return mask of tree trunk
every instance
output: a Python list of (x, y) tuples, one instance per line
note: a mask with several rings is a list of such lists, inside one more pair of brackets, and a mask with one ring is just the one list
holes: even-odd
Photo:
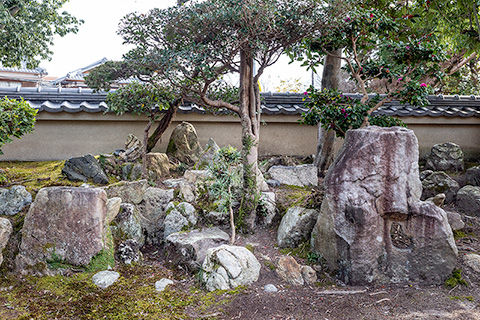
[(156, 145), (161, 138), (164, 133), (171, 123), (174, 115), (175, 115), (178, 108), (182, 100), (178, 99), (172, 104), (159, 122), (157, 127), (150, 137), (148, 138), (147, 147), (147, 153), (152, 151), (152, 150)]
[[(319, 177), (323, 177), (330, 166), (333, 162), (334, 158), (334, 152), (335, 132), (332, 130), (326, 131), (319, 122), (318, 126), (317, 149), (314, 165), (317, 167), (317, 172)], [(341, 59), (339, 58), (342, 53), (342, 49), (337, 49), (332, 52), (333, 55), (327, 55), (325, 58), (324, 66), (321, 84), (322, 90), (327, 89), (338, 89), (340, 81)]]
[(151, 127), (154, 123), (154, 120), (152, 116), (144, 129), (144, 135), (142, 153), (142, 179), (147, 179), (148, 177), (147, 155), (147, 143), (148, 139), (149, 131)]
[(253, 232), (255, 228), (256, 215), (256, 211), (259, 200), (258, 157), (259, 128), (260, 122), (260, 94), (258, 84), (253, 81), (253, 58), (250, 50), (241, 50), (240, 55), (241, 59), (240, 66), (240, 116), (242, 127), (242, 158), (244, 173), (244, 192), (241, 210), (244, 226), (248, 231)]

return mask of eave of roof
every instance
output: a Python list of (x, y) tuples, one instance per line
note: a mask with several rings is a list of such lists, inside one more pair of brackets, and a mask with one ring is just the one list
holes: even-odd
[[(47, 88), (43, 87), (33, 88), (18, 87), (16, 88), (0, 88), (0, 96), (18, 99), (22, 97), (40, 112), (47, 112), (51, 113), (64, 112), (74, 113), (79, 112), (87, 112), (91, 113), (104, 112), (109, 108), (105, 102), (108, 92), (94, 92), (90, 89), (80, 88)], [(417, 107), (406, 104), (401, 104), (397, 101), (389, 102), (377, 110), (374, 114), (382, 114), (403, 117), (413, 116), (418, 117), (428, 116), (433, 117), (445, 116), (450, 117), (480, 117), (480, 96), (429, 96), (431, 105), (423, 107)], [(270, 115), (297, 115), (307, 111), (304, 105), (304, 95), (296, 93), (262, 93), (262, 113)], [(209, 113), (209, 111), (188, 101), (179, 107), (178, 113)], [(361, 98), (359, 94), (346, 94), (353, 98)]]

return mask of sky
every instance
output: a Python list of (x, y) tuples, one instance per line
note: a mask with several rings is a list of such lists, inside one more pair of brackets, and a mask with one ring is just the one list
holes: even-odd
[[(120, 60), (124, 54), (131, 48), (122, 44), (122, 39), (117, 33), (119, 20), (130, 12), (145, 12), (154, 7), (165, 8), (175, 5), (177, 0), (70, 0), (62, 8), (79, 19), (83, 19), (84, 23), (80, 25), (78, 34), (68, 34), (63, 37), (55, 37), (54, 46), (50, 48), (54, 53), (51, 61), (42, 61), (39, 66), (46, 68), (49, 77), (64, 77), (68, 72), (76, 70), (89, 65), (105, 57), (110, 60)], [(267, 91), (273, 91), (281, 79), (293, 82), (294, 78), (307, 85), (311, 80), (311, 74), (297, 64), (289, 65), (288, 58), (284, 57), (275, 65), (267, 69), (261, 78), (261, 83)]]

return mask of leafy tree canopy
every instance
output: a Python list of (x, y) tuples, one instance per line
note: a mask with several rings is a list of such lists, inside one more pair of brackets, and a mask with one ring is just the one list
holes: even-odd
[(28, 68), (34, 68), (38, 66), (40, 60), (50, 59), (52, 52), (49, 48), (53, 43), (53, 37), (55, 34), (63, 36), (70, 32), (77, 33), (79, 24), (83, 23), (83, 20), (78, 20), (67, 12), (60, 12), (61, 7), (69, 0), (1, 0), (0, 5), (0, 62), (5, 66), (20, 66), (21, 62), (25, 61)]
[[(12, 99), (5, 98), (0, 100), (0, 147), (3, 145), (12, 141), (11, 137), (15, 137), (19, 138), (26, 133), (32, 132), (35, 122), (35, 117), (37, 113), (36, 109), (32, 108), (29, 104), (22, 99), (19, 101)], [(0, 154), (4, 153), (0, 149)]]

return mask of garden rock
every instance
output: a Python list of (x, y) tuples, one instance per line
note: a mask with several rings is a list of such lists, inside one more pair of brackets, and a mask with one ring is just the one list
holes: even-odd
[(164, 278), (163, 278), (155, 283), (155, 288), (157, 292), (161, 292), (165, 290), (167, 286), (175, 284), (174, 283), (172, 280)]
[(120, 197), (123, 203), (129, 203), (137, 205), (143, 201), (145, 192), (148, 187), (148, 183), (146, 179), (132, 182), (122, 181), (104, 188), (109, 198), (116, 197)]
[(209, 249), (202, 267), (203, 270), (202, 277), (208, 291), (233, 289), (238, 286), (250, 284), (258, 280), (261, 265), (252, 253), (244, 247), (223, 245), (219, 247)]
[(317, 222), (312, 233), (312, 250), (324, 259), (329, 269), (336, 272), (340, 280), (348, 284), (359, 285), (371, 283), (409, 283), (440, 284), (450, 275), (457, 261), (457, 250), (445, 211), (430, 202), (420, 201), (422, 189), (418, 169), (418, 142), (412, 130), (400, 127), (382, 128), (375, 126), (348, 131), (344, 144), (334, 164), (329, 170), (325, 180), (325, 194)]
[(157, 244), (163, 242), (164, 222), (166, 214), (166, 209), (169, 202), (173, 200), (174, 194), (172, 189), (165, 190), (157, 188), (150, 187), (145, 190), (144, 200), (137, 206), (137, 208), (139, 215), (139, 220), (143, 230), (146, 235), (146, 242), (149, 244)]
[(77, 157), (71, 158), (65, 162), (64, 168), (62, 170), (62, 174), (66, 175), (67, 179), (71, 181), (81, 181), (86, 182), (90, 179), (92, 179), (94, 183), (103, 185), (108, 184), (108, 178), (102, 168), (98, 161), (93, 155), (89, 154), (81, 157)]
[(180, 265), (185, 267), (192, 272), (196, 272), (202, 264), (205, 258), (208, 249), (217, 247), (229, 242), (229, 235), (225, 232), (216, 227), (200, 230), (194, 230), (186, 232), (179, 232), (169, 235), (166, 239), (166, 251), (169, 259), (173, 265)]
[(437, 144), (432, 147), (431, 153), (428, 157), (426, 163), (426, 168), (431, 169), (435, 171), (464, 171), (464, 155), (459, 145), (449, 142), (441, 144)]
[(460, 230), (464, 228), (465, 224), (462, 219), (461, 215), (459, 213), (451, 211), (446, 211), (447, 215), (448, 221), (453, 231), (454, 230)]
[[(137, 163), (127, 163), (122, 166), (122, 179), (125, 180), (130, 181), (134, 181), (138, 180), (142, 178), (142, 165)], [(150, 178), (150, 174), (153, 178), (153, 176), (152, 172), (148, 171), (149, 176)]]
[(107, 196), (104, 190), (96, 188), (50, 187), (41, 189), (38, 193), (26, 216), (22, 232), (22, 240), (16, 260), (16, 268), (19, 273), (48, 274), (52, 273), (45, 268), (40, 268), (49, 260), (59, 259), (71, 265), (78, 266), (87, 266), (93, 257), (99, 253), (102, 249), (107, 248), (107, 228), (105, 224), (107, 212)]
[(92, 278), (92, 280), (93, 284), (94, 284), (102, 289), (106, 289), (107, 288), (116, 282), (120, 276), (120, 274), (116, 272), (106, 270), (108, 271), (101, 271), (95, 274)]
[(164, 223), (164, 238), (173, 233), (181, 231), (185, 228), (190, 229), (197, 224), (198, 215), (195, 208), (190, 204), (186, 202), (183, 202), (176, 205), (171, 201), (167, 206), (166, 211), (166, 215)]
[(173, 131), (171, 135), (167, 149), (167, 154), (172, 156), (179, 160), (179, 161), (188, 165), (194, 165), (199, 159), (200, 154), (202, 153), (202, 149), (198, 141), (198, 137), (195, 129), (191, 123), (185, 122), (181, 122)]
[(168, 179), (163, 181), (163, 184), (168, 188), (172, 188), (176, 189), (180, 187), (182, 183), (184, 183), (185, 180), (182, 178), (178, 178), (180, 179)]
[(466, 184), (469, 185), (476, 186), (480, 186), (480, 166), (476, 166), (466, 170), (465, 176)]
[(318, 211), (313, 209), (307, 209), (299, 207), (294, 207), (289, 209), (282, 219), (277, 234), (277, 240), (279, 247), (287, 247), (294, 248), (306, 240), (310, 238), (314, 226), (318, 216)]
[(264, 286), (264, 291), (270, 293), (274, 293), (278, 292), (278, 290), (275, 285), (271, 284), (268, 284)]
[(446, 197), (447, 196), (443, 193), (439, 193), (441, 194), (438, 194), (434, 197), (429, 198), (424, 201), (429, 201), (433, 202), (436, 206), (441, 207), (443, 208)]
[(302, 269), (300, 265), (296, 261), (293, 257), (289, 256), (283, 256), (278, 260), (277, 264), (277, 268), (275, 269), (276, 273), (281, 279), (290, 284), (295, 285), (304, 285), (304, 280), (302, 274)]
[(185, 202), (195, 202), (197, 195), (199, 186), (204, 185), (209, 176), (208, 170), (187, 170), (184, 174), (184, 182), (180, 186), (180, 193)]
[(429, 175), (422, 181), (423, 191), (421, 198), (426, 199), (431, 197), (435, 197), (437, 194), (444, 193), (445, 195), (445, 203), (450, 204), (455, 202), (456, 195), (460, 187), (458, 183), (447, 175), (444, 171), (437, 172), (433, 172)]
[(475, 272), (480, 273), (480, 255), (472, 253), (468, 254), (466, 254), (463, 256), (463, 260), (465, 264), (466, 265), (474, 270)]
[(120, 212), (111, 223), (110, 227), (113, 236), (115, 240), (121, 241), (125, 241), (129, 239), (135, 240), (139, 244), (139, 248), (143, 246), (145, 242), (145, 237), (143, 233), (142, 226), (139, 220), (139, 216), (134, 204), (122, 203), (120, 207)]
[(119, 213), (122, 201), (122, 199), (118, 197), (114, 197), (109, 199), (108, 198), (107, 207), (107, 212), (106, 223), (107, 225), (111, 223)]
[(260, 200), (262, 204), (263, 202), (263, 211), (264, 215), (262, 217), (263, 224), (266, 226), (270, 226), (277, 213), (276, 204), (276, 194), (273, 192), (262, 192), (261, 195)]
[(171, 168), (170, 162), (168, 156), (164, 153), (148, 153), (147, 156), (147, 166), (149, 171), (155, 176), (155, 180), (159, 180), (162, 177), (166, 176), (170, 174), (170, 166)]
[(140, 251), (140, 246), (138, 242), (133, 239), (129, 239), (119, 244), (118, 248), (116, 253), (118, 260), (125, 264), (130, 264), (138, 262), (141, 259), (142, 255)]
[(32, 203), (32, 195), (28, 192), (24, 186), (16, 185), (8, 189), (0, 188), (0, 215), (14, 215), (18, 213), (23, 210), (23, 208)]
[(11, 235), (13, 231), (13, 228), (9, 220), (5, 218), (0, 217), (0, 265), (1, 265), (3, 261), (3, 257), (2, 252), (5, 247), (6, 247)]
[(229, 219), (228, 215), (224, 212), (215, 211), (211, 211), (206, 214), (205, 217), (208, 221), (210, 223), (214, 225), (221, 225), (225, 224), (228, 220)]
[(456, 203), (458, 209), (466, 213), (472, 214), (476, 216), (480, 216), (480, 187), (476, 186), (471, 186), (467, 185), (459, 190), (457, 194), (457, 198)]
[(125, 151), (120, 151), (119, 154), (120, 158), (125, 162), (133, 162), (141, 158), (143, 146), (143, 142), (135, 136), (133, 134), (129, 134), (126, 140), (125, 145)]
[(272, 179), (277, 180), (281, 184), (288, 185), (301, 186), (299, 187), (308, 186), (318, 186), (317, 168), (313, 165), (305, 164), (307, 165), (293, 166), (274, 166), (269, 169), (268, 172)]
[(206, 145), (204, 150), (203, 152), (200, 156), (199, 160), (196, 166), (196, 168), (202, 168), (212, 164), (216, 153), (217, 153), (220, 148), (215, 141), (211, 138), (210, 138)]
[(317, 276), (316, 272), (312, 267), (308, 266), (301, 266), (301, 273), (305, 283), (310, 285), (315, 283), (317, 280)]

